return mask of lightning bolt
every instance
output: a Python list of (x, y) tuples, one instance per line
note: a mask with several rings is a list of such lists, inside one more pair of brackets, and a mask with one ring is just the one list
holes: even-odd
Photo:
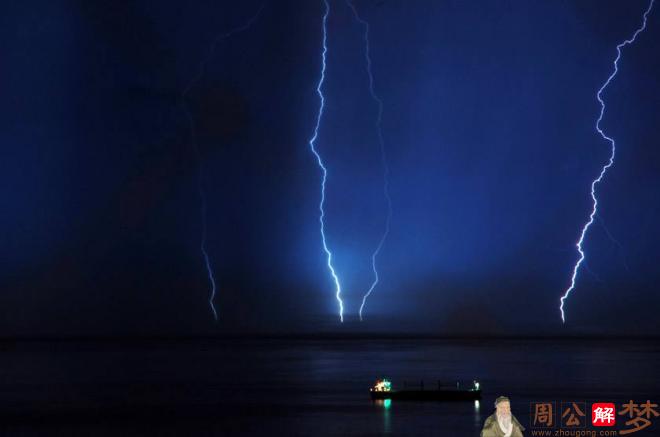
[(189, 123), (190, 137), (190, 144), (194, 152), (198, 168), (197, 188), (200, 201), (201, 229), (200, 244), (200, 248), (207, 273), (210, 287), (208, 302), (212, 313), (215, 320), (218, 321), (218, 313), (214, 303), (217, 291), (215, 276), (206, 243), (207, 237), (207, 205), (206, 194), (204, 184), (204, 171), (201, 153), (197, 141), (196, 125), (191, 111), (188, 104), (188, 96), (190, 92), (203, 76), (205, 72), (207, 65), (213, 57), (217, 45), (236, 34), (243, 32), (249, 29), (258, 18), (264, 7), (263, 3), (254, 16), (253, 16), (243, 25), (217, 35), (212, 42), (205, 56), (200, 62), (197, 72), (184, 89), (181, 95), (181, 107)]
[(611, 149), (609, 160), (602, 168), (597, 178), (592, 181), (591, 186), (592, 209), (588, 220), (583, 227), (580, 237), (576, 245), (577, 250), (579, 254), (579, 258), (574, 267), (571, 279), (571, 284), (560, 299), (560, 309), (562, 322), (565, 323), (565, 318), (564, 305), (566, 300), (575, 288), (578, 271), (586, 256), (583, 247), (584, 239), (589, 228), (594, 222), (597, 213), (598, 201), (596, 195), (596, 188), (597, 184), (601, 183), (608, 169), (613, 166), (616, 150), (616, 145), (614, 139), (605, 134), (600, 125), (604, 115), (605, 105), (601, 95), (618, 73), (618, 63), (621, 57), (621, 51), (624, 47), (633, 43), (639, 34), (645, 30), (647, 23), (647, 18), (653, 7), (655, 0), (651, 0), (643, 16), (643, 23), (634, 33), (631, 38), (625, 40), (616, 46), (617, 54), (613, 62), (613, 71), (598, 91), (596, 97), (600, 105), (600, 112), (595, 125), (596, 130), (603, 139), (610, 143)]
[(311, 151), (313, 153), (322, 172), (321, 191), (321, 197), (319, 205), (319, 214), (320, 231), (322, 239), (322, 245), (327, 258), (327, 266), (333, 279), (335, 286), (335, 297), (338, 303), (340, 321), (343, 322), (343, 315), (344, 307), (341, 295), (341, 287), (339, 279), (332, 262), (332, 253), (327, 244), (325, 232), (325, 212), (324, 208), (325, 200), (325, 190), (328, 172), (318, 151), (315, 146), (325, 105), (325, 99), (322, 88), (325, 78), (327, 46), (327, 20), (330, 11), (330, 7), (327, 0), (323, 0), (325, 8), (324, 14), (322, 20), (322, 65), (320, 77), (316, 90), (320, 103), (313, 134), (308, 143)]
[(347, 5), (351, 8), (355, 18), (364, 28), (365, 57), (366, 67), (369, 79), (369, 89), (372, 99), (377, 103), (377, 113), (376, 126), (381, 155), (381, 163), (383, 171), (383, 193), (387, 203), (387, 212), (384, 229), (380, 239), (371, 257), (374, 279), (366, 293), (363, 296), (361, 305), (359, 309), (359, 317), (362, 322), (363, 318), (363, 310), (367, 300), (379, 282), (379, 277), (376, 260), (389, 234), (392, 215), (392, 201), (389, 192), (389, 169), (382, 130), (382, 125), (383, 103), (381, 98), (376, 94), (374, 84), (374, 79), (372, 71), (372, 62), (370, 54), (369, 23), (361, 18), (356, 8), (351, 0), (346, 0)]

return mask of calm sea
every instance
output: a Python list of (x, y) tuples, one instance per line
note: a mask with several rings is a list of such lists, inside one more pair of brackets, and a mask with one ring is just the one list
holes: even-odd
[[(525, 427), (530, 423), (530, 401), (573, 402), (647, 400), (660, 401), (660, 344), (656, 341), (616, 340), (352, 340), (211, 340), (120, 342), (0, 342), (0, 435), (174, 435), (179, 436), (202, 435), (415, 435), (478, 436), (485, 418), (493, 412), (493, 400), (500, 395), (510, 396), (513, 413)], [(376, 378), (386, 376), (396, 385), (424, 379), (427, 387), (443, 382), (480, 380), (484, 395), (481, 402), (445, 403), (392, 402), (386, 406), (369, 400), (368, 389)], [(660, 435), (660, 419), (650, 429), (634, 435)]]

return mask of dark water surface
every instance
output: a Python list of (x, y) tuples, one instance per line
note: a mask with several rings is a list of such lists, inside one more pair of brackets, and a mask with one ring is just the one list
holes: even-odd
[[(477, 436), (498, 394), (511, 397), (513, 412), (526, 427), (529, 423), (530, 401), (600, 401), (660, 401), (660, 345), (657, 341), (617, 340), (352, 340), (209, 340), (122, 342), (0, 342), (0, 434), (5, 435), (366, 435), (422, 435)], [(482, 402), (440, 403), (392, 402), (388, 409), (371, 401), (367, 392), (374, 379), (385, 374), (395, 383), (425, 379), (429, 387), (437, 381), (480, 380), (484, 393)], [(660, 435), (660, 421), (649, 431), (634, 435)]]

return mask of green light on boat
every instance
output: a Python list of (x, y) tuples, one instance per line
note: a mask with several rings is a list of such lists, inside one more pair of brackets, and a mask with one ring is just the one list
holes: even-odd
[(385, 409), (389, 409), (391, 406), (391, 399), (385, 399), (383, 405)]

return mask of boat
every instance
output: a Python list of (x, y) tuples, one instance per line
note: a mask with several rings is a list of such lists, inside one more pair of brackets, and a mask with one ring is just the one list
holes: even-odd
[(437, 388), (425, 389), (423, 382), (414, 387), (410, 387), (406, 384), (404, 388), (399, 390), (393, 388), (391, 382), (387, 379), (382, 379), (377, 381), (370, 389), (370, 395), (373, 400), (387, 400), (385, 399), (398, 400), (433, 401), (471, 401), (481, 399), (481, 390), (479, 382), (473, 381), (471, 385), (463, 386), (457, 383), (455, 386), (444, 386), (438, 381)]

